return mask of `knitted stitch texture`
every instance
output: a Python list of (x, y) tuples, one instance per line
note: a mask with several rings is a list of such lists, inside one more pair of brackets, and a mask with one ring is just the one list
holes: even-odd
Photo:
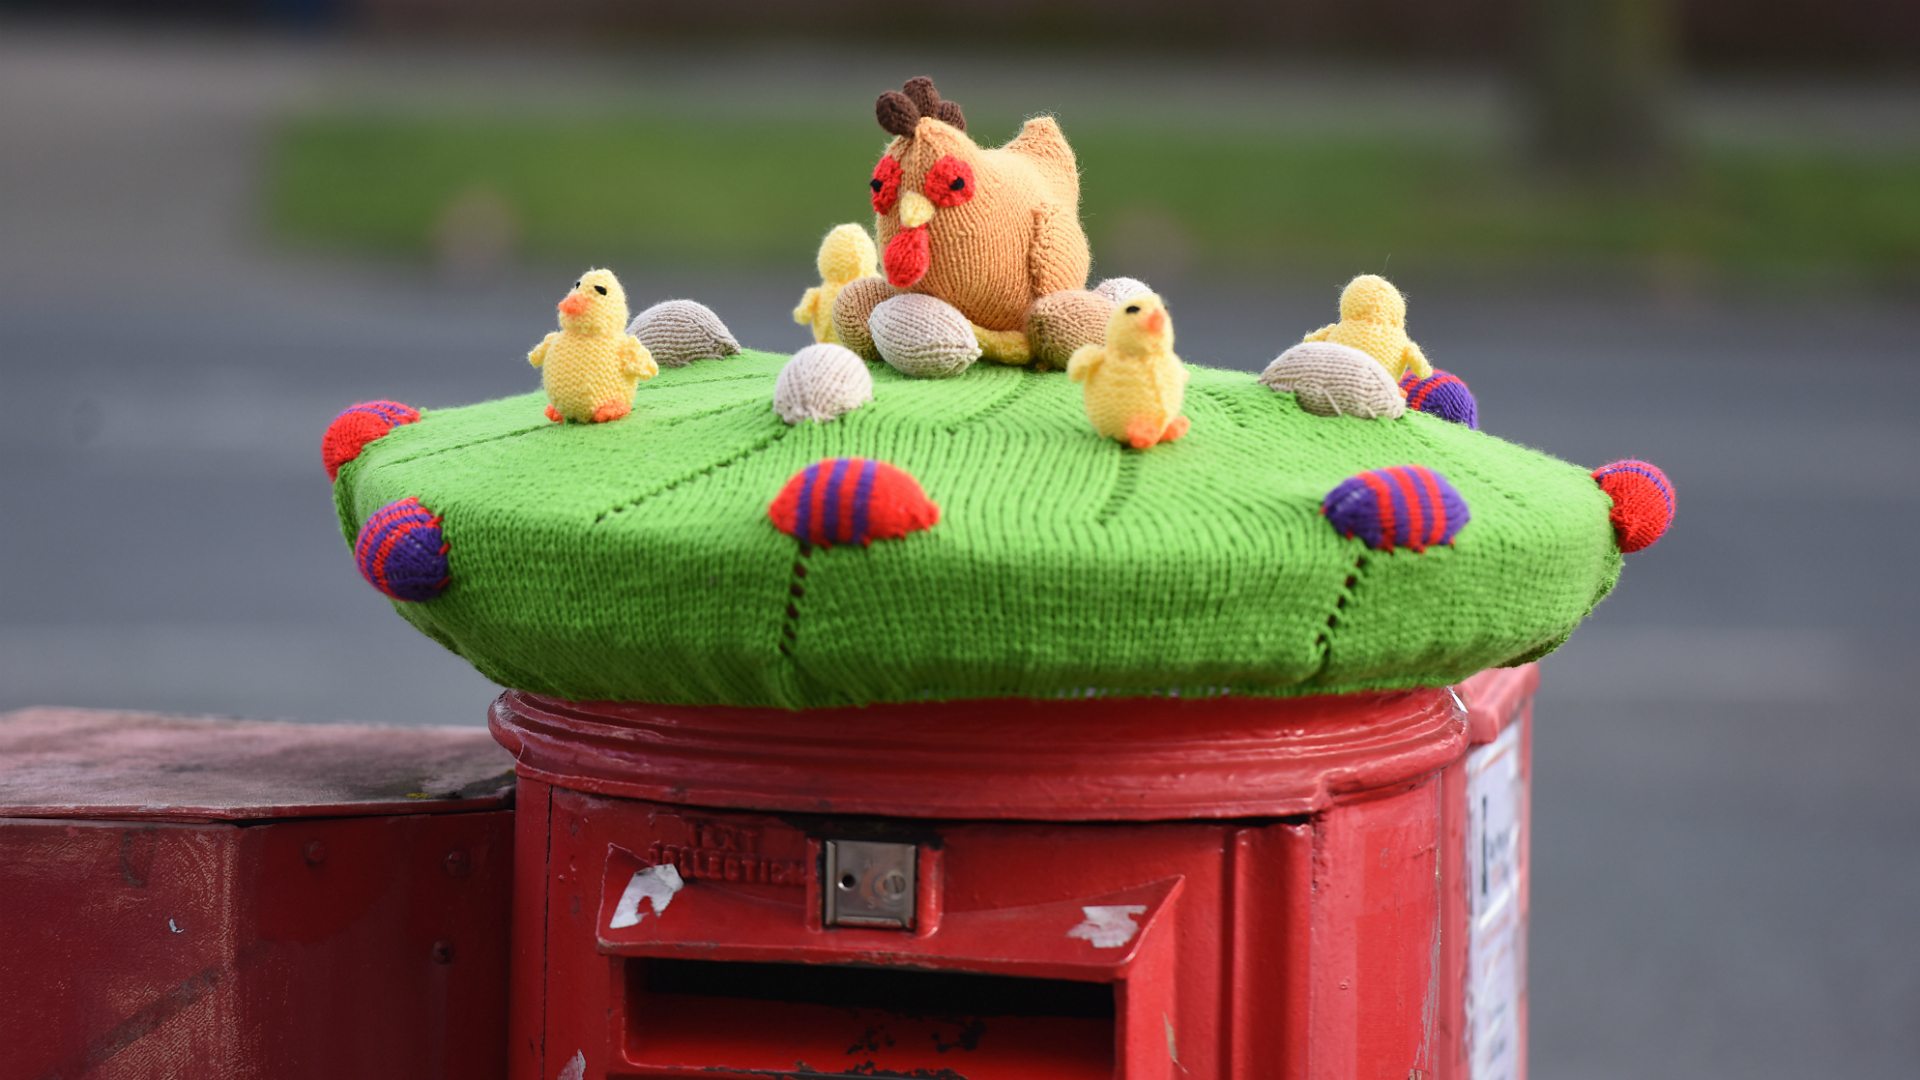
[(871, 313), (879, 304), (896, 295), (894, 289), (878, 276), (860, 278), (841, 289), (834, 301), (832, 317), (836, 339), (865, 360), (876, 361), (882, 359), (872, 339), (868, 324)]
[(1611, 499), (1610, 517), (1621, 552), (1630, 553), (1649, 547), (1663, 536), (1675, 516), (1678, 503), (1671, 482), (1662, 470), (1649, 462), (1631, 459), (1607, 464), (1593, 471), (1593, 479)]
[(1434, 544), (1450, 544), (1471, 518), (1463, 497), (1444, 477), (1421, 465), (1407, 465), (1363, 472), (1338, 484), (1322, 502), (1322, 512), (1341, 535), (1360, 538), (1371, 548), (1388, 552), (1403, 547), (1419, 554)]
[(1452, 373), (1436, 368), (1430, 376), (1422, 378), (1410, 371), (1401, 377), (1399, 385), (1406, 397), (1406, 406), (1475, 429), (1479, 427), (1476, 400), (1465, 382)]
[(409, 497), (387, 505), (369, 519), (355, 540), (355, 559), (364, 580), (395, 601), (418, 602), (436, 598), (449, 584), (448, 547), (440, 528), (441, 520), (416, 499)]
[(774, 387), (773, 410), (790, 425), (804, 420), (831, 421), (873, 400), (873, 380), (865, 362), (845, 347), (830, 343), (821, 343), (800, 350), (780, 371)]
[(829, 232), (820, 245), (816, 260), (821, 285), (808, 289), (793, 313), (794, 322), (809, 327), (816, 343), (840, 342), (834, 327), (834, 303), (841, 290), (850, 282), (877, 274), (877, 254), (873, 241), (863, 226), (849, 223), (837, 226)]
[(1343, 290), (1340, 300), (1341, 320), (1305, 336), (1304, 341), (1326, 341), (1349, 346), (1367, 354), (1378, 361), (1395, 382), (1410, 371), (1422, 379), (1434, 373), (1427, 360), (1406, 333), (1406, 306), (1404, 298), (1392, 284), (1377, 275), (1362, 275), (1353, 279)]
[(1103, 294), (1087, 290), (1065, 290), (1038, 298), (1029, 313), (1027, 334), (1031, 343), (1032, 358), (1045, 367), (1063, 369), (1075, 351), (1084, 345), (1103, 342), (1108, 324), (1115, 310), (1115, 302)]
[(1392, 419), (1401, 416), (1408, 407), (1399, 387), (1380, 365), (1365, 353), (1351, 347), (1329, 342), (1307, 342), (1291, 347), (1268, 365), (1258, 380), (1276, 392), (1293, 393), (1302, 409), (1320, 417), (1346, 416), (1367, 419)]
[(1104, 437), (1124, 441), (1137, 450), (1178, 439), (1187, 432), (1189, 424), (1180, 414), (1190, 373), (1173, 350), (1173, 327), (1162, 301), (1152, 293), (1132, 296), (1124, 308), (1112, 313), (1103, 343), (1085, 345), (1073, 353), (1067, 366), (1068, 378), (1083, 385), (1085, 411), (1095, 430)]
[(663, 301), (648, 308), (635, 317), (629, 327), (629, 332), (641, 342), (660, 366), (679, 367), (697, 360), (722, 358), (738, 354), (740, 345), (717, 315), (709, 308), (695, 301), (682, 299)]
[[(1023, 330), (1032, 301), (1055, 291), (1084, 289), (1092, 258), (1078, 215), (1079, 179), (1074, 154), (1053, 117), (1030, 118), (1016, 137), (1000, 148), (983, 149), (953, 122), (959, 111), (947, 112), (929, 82), (913, 81), (901, 92), (888, 92), (877, 108), (883, 127), (897, 135), (884, 154), (899, 165), (898, 197), (887, 201), (875, 190), (876, 233), (888, 279), (897, 286), (945, 300), (974, 323), (989, 330)], [(904, 212), (924, 213), (930, 201), (932, 217), (922, 226), (901, 220)], [(959, 190), (951, 187), (963, 168), (971, 178)], [(903, 114), (917, 108), (920, 116), (908, 127)], [(884, 188), (889, 181), (876, 170), (874, 182)]]
[(1117, 304), (1134, 295), (1154, 291), (1145, 283), (1137, 279), (1128, 277), (1105, 278), (1095, 286), (1093, 291)]
[[(874, 367), (874, 402), (832, 423), (788, 425), (768, 409), (771, 384), (788, 357), (749, 351), (726, 363), (670, 369), (640, 388), (633, 415), (617, 424), (556, 426), (539, 419), (539, 394), (433, 411), (370, 444), (342, 468), (333, 493), (347, 541), (386, 504), (414, 496), (441, 517), (452, 583), (437, 599), (394, 605), (413, 624), (504, 685), (570, 698), (798, 708), (868, 702), (1146, 693), (1292, 695), (1436, 685), (1552, 650), (1612, 585), (1622, 564), (1609, 521), (1610, 498), (1582, 468), (1421, 413), (1383, 424), (1320, 419), (1245, 374), (1193, 366), (1185, 405), (1192, 433), (1142, 454), (1090, 433), (1077, 386), (1061, 375), (979, 364), (956, 379), (927, 382)], [(911, 473), (942, 511), (939, 526), (897, 542), (807, 551), (767, 523), (767, 505), (800, 468), (841, 456), (885, 460)], [(1320, 513), (1323, 496), (1356, 472), (1411, 463), (1443, 473), (1472, 507), (1473, 520), (1453, 545), (1379, 553), (1338, 534)]]
[(560, 330), (547, 335), (528, 355), (528, 363), (541, 370), (550, 420), (595, 423), (622, 418), (630, 411), (637, 381), (653, 378), (659, 368), (637, 337), (623, 330), (627, 320), (626, 297), (618, 281), (608, 270), (595, 269), (587, 271), (559, 304)]
[(881, 358), (905, 375), (930, 378), (943, 378), (961, 374), (982, 355), (982, 347), (971, 324), (959, 311), (937, 298), (908, 292), (889, 299), (874, 307), (867, 324)]
[(325, 431), (322, 442), (323, 465), (330, 481), (336, 478), (340, 466), (358, 455), (365, 445), (383, 436), (397, 426), (418, 421), (418, 411), (402, 403), (385, 400), (357, 403), (338, 414)]
[(767, 509), (774, 527), (806, 544), (824, 548), (839, 545), (869, 545), (876, 540), (900, 539), (938, 524), (939, 509), (910, 475), (889, 463), (857, 458), (839, 458), (808, 465), (788, 481)]

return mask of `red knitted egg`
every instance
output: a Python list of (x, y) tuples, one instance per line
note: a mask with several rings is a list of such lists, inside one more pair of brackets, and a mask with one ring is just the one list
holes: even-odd
[(399, 426), (416, 422), (420, 417), (418, 410), (398, 402), (382, 400), (355, 404), (340, 413), (328, 426), (323, 436), (322, 445), (323, 464), (330, 480), (335, 479), (340, 468), (358, 456), (365, 446)]
[(884, 462), (857, 458), (828, 459), (807, 466), (789, 480), (769, 507), (769, 515), (776, 528), (804, 542), (824, 547), (840, 544), (869, 544), (876, 539), (896, 539), (932, 526), (939, 521), (939, 510), (909, 473)]
[(1612, 500), (1610, 518), (1620, 550), (1624, 553), (1636, 552), (1650, 546), (1661, 538), (1672, 522), (1677, 507), (1674, 489), (1663, 471), (1651, 463), (1631, 459), (1612, 463), (1593, 470), (1593, 478)]

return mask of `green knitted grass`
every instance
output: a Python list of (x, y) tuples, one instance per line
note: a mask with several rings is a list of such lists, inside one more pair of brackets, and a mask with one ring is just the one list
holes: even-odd
[[(664, 371), (641, 388), (631, 418), (590, 427), (548, 423), (539, 393), (427, 414), (371, 444), (340, 472), (334, 496), (347, 539), (383, 505), (412, 495), (442, 517), (452, 581), (437, 599), (394, 605), (406, 619), (504, 685), (562, 697), (686, 704), (804, 707), (910, 700), (1146, 693), (1288, 695), (1442, 684), (1554, 649), (1616, 581), (1620, 566), (1604, 495), (1584, 469), (1420, 413), (1389, 422), (1313, 417), (1243, 373), (1194, 367), (1186, 408), (1194, 426), (1187, 439), (1140, 453), (1095, 436), (1080, 410), (1080, 388), (1062, 376), (980, 364), (957, 380), (912, 381), (876, 364), (874, 403), (834, 423), (787, 426), (770, 411), (773, 380), (785, 357), (754, 352)], [(877, 457), (911, 472), (943, 511), (938, 526), (902, 540), (802, 552), (799, 543), (771, 526), (765, 509), (789, 477), (810, 462), (837, 456)], [(1321, 497), (1353, 472), (1412, 462), (1441, 471), (1467, 499), (1473, 516), (1453, 547), (1380, 553), (1337, 535), (1320, 514)]]

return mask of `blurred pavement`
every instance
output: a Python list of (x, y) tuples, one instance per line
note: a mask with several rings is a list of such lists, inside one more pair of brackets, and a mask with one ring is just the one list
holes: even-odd
[[(1908, 388), (1920, 310), (1896, 299), (1654, 292), (1621, 285), (1405, 279), (1416, 337), (1435, 361), (1472, 381), (1489, 430), (1582, 463), (1643, 456), (1668, 468), (1681, 492), (1677, 530), (1655, 550), (1631, 559), (1620, 590), (1546, 667), (1536, 737), (1532, 1067), (1542, 1078), (1910, 1076), (1920, 1058), (1919, 728), (1904, 685), (1917, 635), (1911, 579), (1897, 568), (1920, 528), (1920, 434)], [(272, 253), (255, 236), (253, 197), (264, 125), (277, 110), (419, 76), (406, 58), (251, 43), (146, 47), (24, 35), (0, 43), (0, 454), (0, 707), (60, 703), (332, 720), (480, 723), (492, 687), (403, 623), (359, 580), (336, 527), (316, 445), (325, 423), (343, 404), (375, 396), (446, 406), (533, 388), (523, 352), (544, 331), (572, 267), (525, 268), (467, 285), (420, 267), (333, 262)], [(1182, 355), (1198, 363), (1255, 369), (1332, 313), (1338, 282), (1166, 280), (1149, 267), (1105, 267), (1159, 284), (1180, 318)], [(786, 315), (807, 278), (815, 228), (797, 238), (793, 273), (692, 277), (619, 266), (636, 306), (672, 294), (705, 299), (747, 343), (778, 350), (802, 343)], [(1464, 124), (1489, 106), (1471, 85), (1434, 91)], [(1702, 107), (1772, 123), (1762, 98), (1731, 93)]]

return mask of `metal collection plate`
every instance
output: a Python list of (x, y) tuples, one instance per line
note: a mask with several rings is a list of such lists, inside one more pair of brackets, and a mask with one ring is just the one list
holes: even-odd
[(822, 886), (824, 891), (824, 922), (826, 926), (910, 929), (914, 926), (916, 891), (917, 848), (914, 844), (829, 839), (825, 844)]

